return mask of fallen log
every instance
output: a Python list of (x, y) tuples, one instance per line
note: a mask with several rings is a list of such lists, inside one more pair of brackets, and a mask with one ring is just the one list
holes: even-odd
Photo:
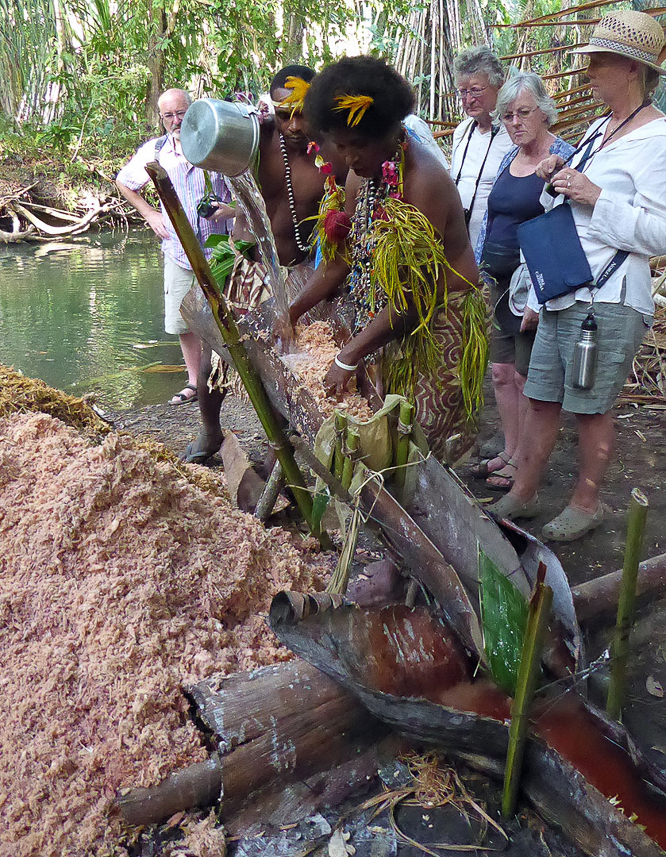
[(119, 796), (117, 802), (125, 821), (135, 826), (164, 821), (176, 812), (222, 801), (221, 812), (225, 818), (241, 810), (256, 791), (278, 781), (280, 787), (350, 761), (387, 735), (388, 730), (342, 688), (320, 671), (303, 661), (295, 661), (288, 664), (269, 667), (223, 679), (219, 688), (216, 681), (203, 682), (186, 690), (197, 707), (199, 717), (218, 745), (218, 751), (208, 760), (171, 775), (155, 787), (128, 790)]
[(28, 228), (24, 230), (19, 229), (11, 232), (8, 232), (0, 230), (0, 242), (5, 244), (16, 243), (20, 243), (31, 238), (35, 235), (36, 231), (33, 226), (28, 226)]
[[(573, 587), (572, 591), (576, 612), (580, 621), (594, 619), (606, 613), (616, 611), (622, 576), (622, 569)], [(645, 561), (639, 564), (636, 594), (638, 596), (650, 593), (659, 594), (666, 592), (666, 554), (662, 554)]]
[(103, 205), (97, 200), (95, 200), (96, 205), (85, 215), (69, 225), (60, 227), (52, 226), (39, 218), (25, 207), (16, 201), (10, 202), (7, 207), (19, 214), (35, 228), (44, 234), (50, 236), (61, 236), (78, 234), (87, 230), (93, 222), (103, 214), (115, 207), (115, 203), (108, 203)]
[(138, 826), (165, 821), (177, 812), (213, 805), (219, 798), (222, 784), (222, 769), (218, 755), (214, 753), (208, 760), (190, 766), (169, 776), (156, 787), (125, 790), (118, 795), (116, 802), (124, 819), (129, 824)]

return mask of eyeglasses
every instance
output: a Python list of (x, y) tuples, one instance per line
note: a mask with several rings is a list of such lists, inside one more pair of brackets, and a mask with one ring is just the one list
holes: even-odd
[(172, 122), (175, 118), (182, 119), (185, 115), (188, 110), (180, 110), (172, 113), (171, 112), (163, 114), (161, 114), (161, 118), (165, 121)]
[(470, 89), (458, 89), (457, 92), (458, 96), (464, 101), (468, 96), (474, 99), (479, 98), (488, 87), (474, 87)]
[(522, 122), (538, 109), (538, 107), (533, 108), (521, 108), (514, 112), (508, 112), (501, 117), (504, 122), (510, 123), (517, 119)]

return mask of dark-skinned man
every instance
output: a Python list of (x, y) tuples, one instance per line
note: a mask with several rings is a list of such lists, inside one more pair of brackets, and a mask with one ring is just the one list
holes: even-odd
[[(274, 236), (280, 265), (288, 268), (288, 290), (292, 297), (300, 291), (312, 269), (310, 242), (313, 221), (308, 219), (316, 215), (323, 195), (325, 177), (315, 165), (315, 153), (308, 152), (309, 140), (302, 116), (302, 100), (314, 75), (314, 71), (302, 66), (287, 66), (277, 73), (270, 86), (270, 95), (275, 113), (263, 115), (260, 136), (258, 180)], [(198, 383), (201, 429), (198, 436), (186, 449), (184, 458), (186, 462), (204, 463), (220, 449), (223, 438), (219, 420), (221, 404), (228, 387), (227, 365), (204, 345), (204, 355)], [(224, 293), (237, 314), (243, 314), (271, 296), (265, 269), (259, 260), (258, 248), (254, 248), (253, 262), (239, 256)], [(234, 229), (233, 239), (254, 240), (239, 214)]]

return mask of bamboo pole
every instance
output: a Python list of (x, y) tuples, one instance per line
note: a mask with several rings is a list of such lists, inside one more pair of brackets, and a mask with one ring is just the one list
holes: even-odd
[[(551, 18), (557, 18), (564, 17), (569, 14), (576, 13), (601, 6), (610, 5), (621, 2), (623, 0), (592, 0), (589, 2), (564, 8), (556, 12), (552, 12), (547, 14), (518, 22), (518, 26), (522, 26)], [(584, 18), (581, 22), (584, 23)]]
[(558, 106), (558, 110), (563, 111), (586, 103), (588, 104), (592, 103), (592, 96), (588, 91), (588, 93), (572, 98), (566, 101), (564, 100), (569, 93), (561, 94), (553, 97), (554, 100), (562, 102)]
[(533, 594), (530, 600), (527, 624), (518, 673), (516, 694), (512, 705), (508, 749), (502, 800), (502, 813), (505, 818), (511, 817), (515, 812), (524, 752), (528, 731), (530, 711), (540, 672), (541, 652), (548, 621), (553, 594), (552, 589), (544, 583), (546, 568), (544, 563), (540, 562)]
[(414, 405), (406, 401), (400, 402), (398, 429), (398, 438), (396, 447), (395, 462), (395, 477), (397, 489), (400, 495), (404, 490), (406, 473), (405, 470), (409, 455), (409, 448), (412, 431), (414, 413), (415, 409)]
[(249, 358), (241, 341), (240, 332), (212, 273), (199, 242), (194, 233), (166, 171), (156, 162), (147, 164), (146, 169), (169, 216), (198, 281), (211, 308), (213, 316), (268, 439), (282, 468), (286, 480), (293, 492), (296, 502), (312, 532), (312, 502), (303, 477), (295, 460), (293, 450), (274, 412), (264, 388), (261, 379)]
[(647, 497), (637, 488), (632, 489), (627, 525), (627, 532), (621, 590), (618, 605), (616, 628), (611, 647), (610, 678), (606, 709), (608, 716), (617, 720), (621, 719), (625, 695), (625, 678), (629, 647), (629, 639), (634, 617), (634, 609), (639, 561), (642, 550), (645, 527), (649, 503)]
[(335, 442), (333, 464), (333, 473), (337, 480), (342, 481), (344, 461), (343, 444), (347, 429), (348, 422), (347, 415), (340, 411), (336, 410), (334, 415), (335, 437)]
[(579, 20), (575, 19), (563, 19), (551, 21), (536, 21), (523, 23), (509, 24), (499, 24), (491, 25), (492, 28), (528, 29), (553, 26), (558, 27), (568, 25), (574, 25), (588, 24), (593, 25), (599, 22), (602, 18), (594, 18), (590, 19)]
[(566, 77), (568, 76), (579, 75), (585, 74), (587, 68), (583, 67), (578, 68), (570, 69), (558, 72), (552, 72), (541, 76), (543, 80), (547, 80)]
[(270, 517), (278, 497), (283, 484), (283, 474), (282, 467), (278, 459), (276, 461), (255, 508), (254, 514), (260, 521), (264, 522)]
[(598, 118), (604, 114), (594, 114), (589, 116), (581, 116), (563, 121), (559, 121), (552, 126), (552, 130), (558, 133), (562, 132), (564, 130), (586, 125), (594, 119)]
[(429, 97), (429, 118), (434, 118), (435, 114), (436, 92), (437, 85), (436, 74), (437, 48), (436, 42), (437, 34), (437, 20), (435, 12), (435, 4), (438, 0), (431, 0), (430, 9), (430, 74)]
[(357, 429), (348, 426), (346, 433), (346, 453), (344, 457), (341, 482), (345, 490), (349, 490), (352, 480), (355, 461), (355, 455), (359, 447), (360, 437)]
[(445, 101), (444, 94), (447, 88), (444, 66), (444, 57), (448, 54), (444, 48), (443, 41), (445, 22), (443, 0), (438, 0), (438, 19), (439, 23), (438, 34), (439, 41), (438, 46), (438, 118), (444, 119), (444, 109)]
[(563, 123), (574, 117), (606, 106), (603, 102), (597, 101), (594, 101), (575, 107), (570, 108), (566, 107), (560, 109), (558, 117)]
[(546, 54), (553, 54), (558, 52), (569, 51), (573, 50), (574, 48), (582, 46), (585, 43), (576, 43), (574, 44), (531, 51), (522, 52), (510, 55), (499, 56), (499, 60), (521, 59)]

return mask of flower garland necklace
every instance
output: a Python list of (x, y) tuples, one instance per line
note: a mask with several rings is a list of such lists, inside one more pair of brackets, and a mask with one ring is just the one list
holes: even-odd
[(355, 332), (363, 329), (388, 302), (387, 296), (382, 293), (378, 294), (372, 283), (374, 250), (376, 246), (376, 235), (375, 224), (379, 221), (387, 222), (389, 218), (385, 206), (387, 199), (402, 200), (404, 195), (404, 165), (407, 142), (401, 140), (393, 158), (382, 163), (381, 179), (364, 179), (358, 194), (355, 209), (352, 219), (350, 236), (352, 269), (348, 281), (351, 298), (356, 310)]
[(289, 162), (288, 153), (283, 135), (279, 133), (279, 143), (285, 167), (285, 176), (287, 191), (289, 208), (294, 228), (294, 232), (296, 244), (299, 250), (304, 253), (309, 253), (311, 248), (309, 244), (302, 241), (300, 235), (300, 224), (296, 212), (295, 201), (291, 176), (291, 170)]

